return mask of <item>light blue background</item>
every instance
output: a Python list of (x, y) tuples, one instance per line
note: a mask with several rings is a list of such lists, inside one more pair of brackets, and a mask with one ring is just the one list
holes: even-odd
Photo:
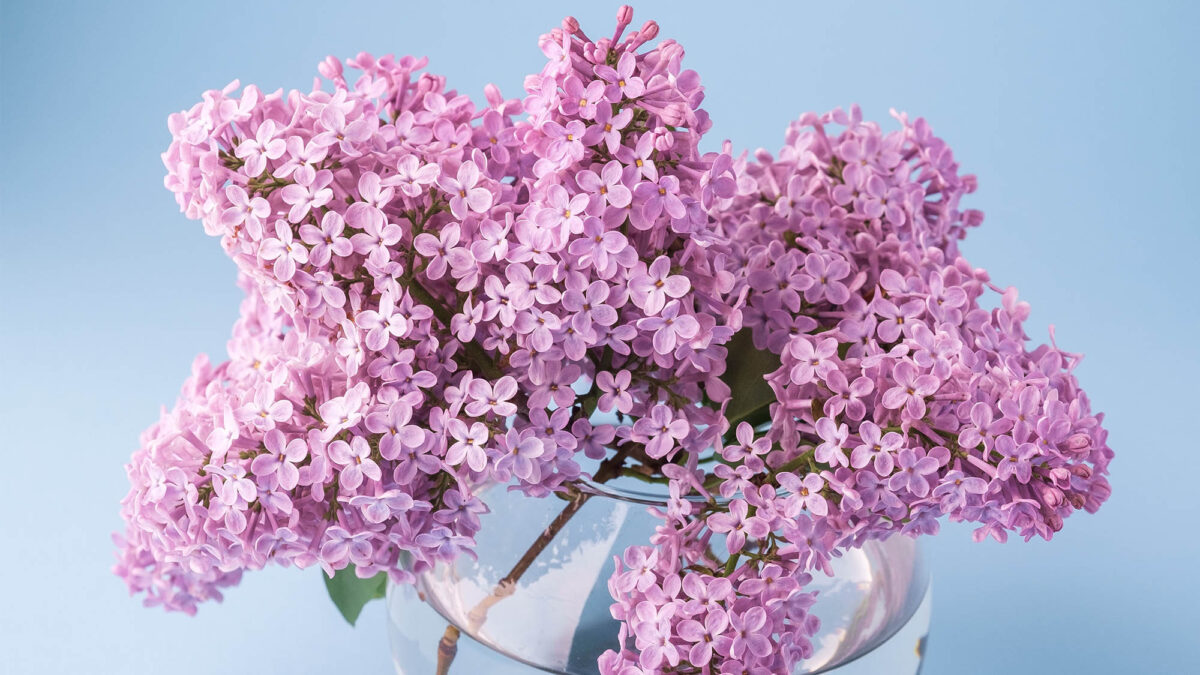
[[(689, 50), (686, 65), (702, 73), (714, 126), (710, 146), (729, 136), (741, 147), (777, 149), (787, 122), (801, 112), (860, 102), (868, 117), (886, 121), (889, 106), (927, 117), (982, 185), (969, 204), (987, 211), (987, 223), (968, 238), (964, 251), (1001, 285), (1017, 284), (1034, 309), (1028, 332), (1042, 339), (1053, 321), (1061, 347), (1089, 355), (1078, 373), (1111, 429), (1113, 498), (1098, 514), (1074, 516), (1054, 543), (972, 544), (966, 528), (948, 527), (927, 545), (935, 577), (934, 627), (926, 673), (1200, 672), (1200, 596), (1196, 576), (1198, 490), (1196, 254), (1200, 241), (1197, 120), (1200, 13), (1194, 3), (780, 3), (640, 5), (637, 21), (654, 18)], [(308, 88), (320, 58), (363, 51), (427, 54), (434, 70), (477, 99), (490, 80), (515, 97), (525, 74), (542, 66), (536, 36), (556, 24), (570, 3), (304, 3), (20, 3), (4, 0), (2, 13), (2, 239), (0, 270), (0, 453), (0, 670), (15, 673), (388, 673), (383, 607), (370, 607), (355, 631), (345, 627), (325, 597), (318, 571), (271, 570), (250, 575), (222, 604), (203, 607), (196, 619), (143, 608), (109, 572), (126, 459), (161, 405), (173, 402), (195, 352), (220, 356), (238, 305), (233, 266), (200, 227), (182, 216), (162, 183), (167, 116), (237, 77), (265, 88)], [(594, 35), (610, 32), (616, 3), (578, 2), (571, 9)]]

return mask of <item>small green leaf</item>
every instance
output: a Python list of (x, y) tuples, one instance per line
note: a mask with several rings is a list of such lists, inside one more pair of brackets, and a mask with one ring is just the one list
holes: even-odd
[(336, 572), (333, 577), (324, 576), (327, 590), (336, 607), (350, 625), (354, 625), (366, 603), (374, 599), (383, 598), (385, 594), (387, 578), (386, 573), (380, 573), (368, 579), (361, 579), (357, 577), (354, 567), (351, 565)]
[(779, 356), (767, 350), (758, 350), (753, 344), (751, 333), (748, 328), (736, 333), (727, 345), (728, 353), (726, 369), (720, 378), (731, 388), (731, 399), (725, 413), (733, 431), (742, 420), (756, 425), (769, 420), (769, 405), (776, 400), (775, 392), (765, 380), (766, 375), (778, 369), (781, 365)]

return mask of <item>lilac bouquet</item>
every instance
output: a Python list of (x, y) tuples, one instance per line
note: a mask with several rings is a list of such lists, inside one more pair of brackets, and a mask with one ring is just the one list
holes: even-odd
[(311, 92), (265, 92), (236, 82), (171, 118), (166, 185), (236, 263), (245, 297), (224, 364), (198, 357), (176, 405), (144, 433), (131, 462), (116, 572), (150, 604), (188, 612), (267, 563), (324, 568), (342, 605), (388, 578), (402, 584), (433, 565), (472, 553), (484, 487), (499, 484), (533, 497), (563, 496), (566, 516), (584, 499), (581, 483), (633, 478), (665, 484), (671, 498), (653, 539), (625, 551), (608, 583), (621, 627), (599, 665), (601, 673), (783, 673), (812, 652), (811, 572), (829, 571), (831, 557), (874, 538), (936, 533), (940, 518), (978, 523), (974, 538), (1051, 537), (1074, 510), (1095, 511), (1108, 496), (1106, 433), (1071, 371), (1080, 358), (1051, 344), (1029, 349), (1022, 325), (1030, 307), (958, 255), (957, 243), (983, 216), (959, 203), (976, 185), (925, 121), (897, 114), (894, 132), (862, 119), (858, 108), (802, 116), (790, 125), (778, 155), (699, 151), (709, 124), (698, 74), (682, 68), (683, 50), (649, 22), (629, 33), (632, 10), (622, 7), (612, 37), (592, 40), (571, 17), (539, 40), (547, 65), (525, 79), (525, 99), (506, 99), (490, 85), (482, 109), (411, 57), (326, 59)]

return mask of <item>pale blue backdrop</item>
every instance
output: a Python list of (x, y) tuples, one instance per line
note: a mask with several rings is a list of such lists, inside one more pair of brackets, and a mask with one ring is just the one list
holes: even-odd
[[(1197, 3), (722, 3), (638, 6), (638, 21), (653, 17), (689, 50), (686, 65), (702, 73), (713, 120), (712, 145), (729, 136), (740, 147), (778, 148), (786, 123), (800, 112), (860, 102), (868, 116), (886, 121), (889, 106), (927, 117), (982, 185), (969, 204), (987, 211), (987, 222), (966, 241), (965, 253), (1002, 285), (1017, 284), (1034, 309), (1029, 331), (1041, 339), (1055, 322), (1060, 346), (1089, 355), (1078, 373), (1111, 428), (1113, 498), (1096, 516), (1076, 515), (1053, 543), (972, 544), (968, 529), (949, 527), (928, 546), (935, 577), (934, 625), (926, 674), (1200, 672), (1200, 595), (1196, 578), (1199, 456), (1195, 394), (1200, 306), (1196, 292), (1199, 192)], [(327, 54), (350, 56), (361, 50), (429, 55), (431, 68), (476, 97), (489, 80), (518, 96), (523, 74), (541, 67), (536, 37), (570, 11), (594, 34), (611, 30), (616, 3), (320, 2), (59, 3), (2, 1), (2, 69), (0, 396), (0, 671), (15, 673), (388, 673), (383, 608), (371, 607), (352, 631), (328, 604), (317, 570), (259, 572), (194, 618), (143, 608), (108, 571), (127, 457), (161, 405), (171, 403), (196, 351), (220, 356), (238, 306), (233, 266), (197, 224), (182, 217), (162, 182), (167, 116), (235, 78), (269, 89), (310, 86), (316, 63)]]

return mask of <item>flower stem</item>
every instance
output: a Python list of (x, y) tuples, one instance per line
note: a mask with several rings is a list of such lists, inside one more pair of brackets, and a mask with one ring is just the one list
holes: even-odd
[[(510, 570), (496, 585), (492, 592), (473, 607), (467, 615), (471, 623), (477, 626), (483, 623), (490, 608), (513, 593), (519, 580), (573, 517), (593, 495), (573, 488), (567, 505), (551, 522)], [(436, 675), (447, 675), (457, 653), (457, 643), (462, 631), (449, 623), (438, 645), (438, 655)], [(593, 482), (602, 483), (620, 475), (629, 446), (623, 446), (618, 452), (604, 461), (593, 476)]]

